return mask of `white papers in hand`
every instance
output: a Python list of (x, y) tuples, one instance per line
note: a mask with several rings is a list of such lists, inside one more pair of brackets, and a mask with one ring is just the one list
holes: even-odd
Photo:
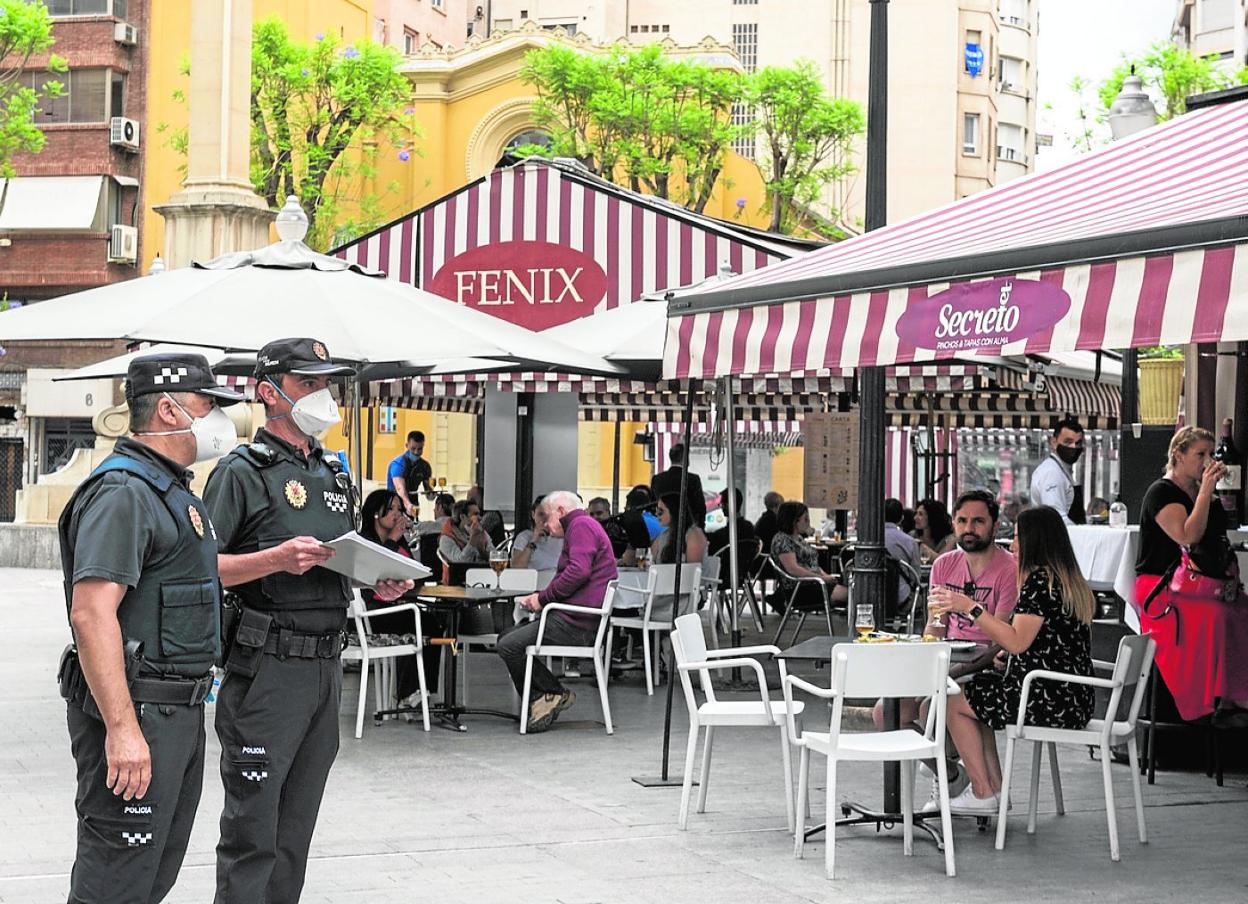
[(334, 550), (336, 554), (321, 566), (350, 578), (359, 585), (372, 586), (381, 580), (406, 580), (421, 581), (430, 577), (431, 571), (421, 563), (366, 539), (353, 530), (321, 545)]

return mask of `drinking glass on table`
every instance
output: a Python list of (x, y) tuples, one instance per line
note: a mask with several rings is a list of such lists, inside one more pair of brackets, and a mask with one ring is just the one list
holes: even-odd
[(506, 553), (501, 551), (495, 551), (490, 553), (489, 565), (496, 575), (496, 589), (501, 589), (501, 573), (509, 566), (509, 561)]
[(872, 604), (863, 602), (855, 605), (855, 629), (858, 640), (863, 640), (875, 630), (874, 613), (874, 608)]

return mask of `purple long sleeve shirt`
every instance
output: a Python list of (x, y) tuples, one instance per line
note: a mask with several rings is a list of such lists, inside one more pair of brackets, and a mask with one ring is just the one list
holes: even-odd
[[(540, 605), (557, 602), (586, 607), (598, 608), (602, 606), (608, 583), (617, 577), (618, 573), (611, 543), (600, 523), (583, 510), (573, 510), (560, 519), (564, 533), (564, 542), (554, 577), (546, 588), (538, 594)], [(551, 613), (582, 629), (594, 629), (598, 619), (579, 613), (556, 611)]]

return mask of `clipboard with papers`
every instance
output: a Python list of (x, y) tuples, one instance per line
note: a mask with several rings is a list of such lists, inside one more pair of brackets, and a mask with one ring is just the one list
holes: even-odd
[(403, 580), (424, 581), (433, 573), (423, 564), (366, 539), (353, 530), (333, 540), (322, 543), (324, 547), (335, 550), (335, 555), (320, 566), (348, 577), (358, 585), (371, 586), (382, 580)]

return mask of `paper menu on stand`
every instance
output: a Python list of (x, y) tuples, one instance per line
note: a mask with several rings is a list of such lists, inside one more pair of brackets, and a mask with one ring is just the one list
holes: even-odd
[(335, 550), (335, 555), (320, 566), (350, 578), (359, 585), (371, 586), (382, 580), (403, 580), (424, 581), (433, 573), (421, 563), (366, 539), (352, 530), (331, 541), (321, 543), (325, 547)]
[(857, 508), (858, 486), (858, 414), (849, 412), (809, 412), (803, 420), (804, 456), (804, 501), (807, 505), (832, 510)]

